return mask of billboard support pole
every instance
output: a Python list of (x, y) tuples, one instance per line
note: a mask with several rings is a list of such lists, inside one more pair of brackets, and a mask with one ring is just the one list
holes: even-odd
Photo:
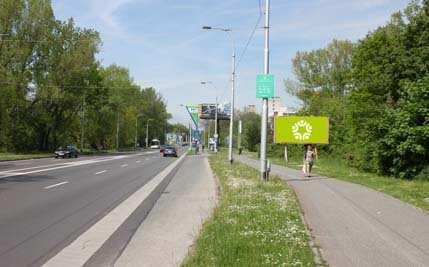
[(285, 145), (284, 154), (285, 162), (288, 163), (288, 151), (287, 144)]

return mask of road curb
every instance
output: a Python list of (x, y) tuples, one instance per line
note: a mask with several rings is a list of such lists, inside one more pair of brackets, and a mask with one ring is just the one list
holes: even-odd
[[(113, 238), (116, 232), (139, 207), (143, 205), (145, 208), (143, 213), (145, 218), (165, 188), (171, 180), (175, 171), (179, 168), (186, 156), (186, 152), (181, 157), (169, 165), (142, 187), (135, 192), (88, 229), (86, 231), (44, 264), (44, 266), (84, 266), (87, 262), (91, 260), (109, 239)], [(123, 249), (116, 253), (114, 260), (118, 257)], [(140, 222), (144, 220), (143, 217)]]

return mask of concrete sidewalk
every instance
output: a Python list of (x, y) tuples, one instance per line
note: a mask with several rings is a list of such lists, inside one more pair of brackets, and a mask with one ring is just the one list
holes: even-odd
[[(293, 187), (299, 199), (307, 223), (315, 240), (316, 245), (320, 245), (323, 258), (332, 266), (429, 266), (429, 214), (419, 209), (377, 191), (355, 184), (319, 176), (304, 179), (300, 171), (294, 170), (276, 165), (272, 165), (272, 172), (285, 180)], [(259, 161), (243, 156), (235, 156), (238, 160), (259, 170)]]
[(216, 204), (216, 186), (215, 181), (207, 160), (205, 156), (200, 155), (198, 156), (188, 156), (166, 189), (142, 224), (135, 233), (124, 251), (115, 264), (115, 266), (178, 266), (187, 255), (189, 247), (192, 245), (200, 230), (204, 221), (211, 213)]

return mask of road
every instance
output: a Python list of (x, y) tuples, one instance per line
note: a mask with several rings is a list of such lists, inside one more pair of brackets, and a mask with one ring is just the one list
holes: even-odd
[(175, 159), (169, 158), (163, 158), (156, 152), (149, 152), (111, 156), (83, 157), (76, 159), (44, 159), (8, 162), (0, 162), (0, 266), (39, 266), (55, 255), (62, 249), (125, 199), (144, 185), (171, 163)]

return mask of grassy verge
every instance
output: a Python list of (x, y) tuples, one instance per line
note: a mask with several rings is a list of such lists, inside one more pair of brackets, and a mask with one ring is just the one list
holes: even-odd
[(22, 160), (29, 159), (35, 159), (40, 158), (53, 157), (53, 154), (51, 153), (39, 153), (23, 154), (5, 153), (0, 153), (0, 161)]
[(210, 155), (210, 164), (220, 183), (220, 202), (211, 219), (205, 223), (202, 231), (196, 242), (194, 249), (184, 261), (183, 266), (315, 266), (313, 255), (308, 243), (308, 236), (300, 216), (300, 210), (293, 191), (277, 178), (267, 183), (260, 182), (258, 171), (239, 163), (234, 163), (233, 169), (227, 162), (225, 152), (214, 155)]
[[(420, 208), (429, 212), (429, 203), (426, 199), (429, 198), (429, 180), (427, 179), (405, 180), (392, 177), (382, 176), (375, 174), (362, 172), (350, 167), (346, 165), (344, 161), (336, 159), (321, 157), (316, 163), (314, 167), (314, 172), (324, 176), (355, 183), (360, 184), (384, 193)], [(275, 164), (285, 166), (296, 169), (301, 169), (303, 163), (295, 159), (286, 164), (283, 158), (270, 158), (271, 162)], [(246, 155), (254, 158), (258, 157), (256, 153), (252, 153), (246, 152)]]

